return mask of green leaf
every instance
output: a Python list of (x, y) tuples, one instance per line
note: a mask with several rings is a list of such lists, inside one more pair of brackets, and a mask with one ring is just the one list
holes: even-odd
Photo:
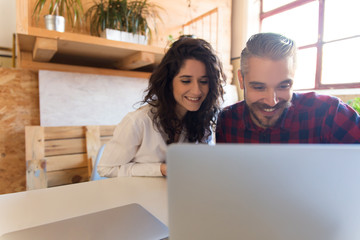
[(48, 14), (53, 15), (57, 15), (64, 16), (66, 13), (66, 18), (74, 28), (77, 24), (82, 25), (83, 23), (84, 13), (81, 0), (36, 0), (33, 15), (37, 23), (38, 20), (40, 15), (41, 14), (45, 4), (49, 2), (48, 13)]
[(357, 97), (353, 99), (348, 101), (347, 104), (348, 102), (348, 106), (349, 105), (360, 114), (360, 97)]
[(124, 0), (102, 0), (97, 2), (94, 0), (94, 4), (89, 8), (85, 14), (86, 18), (86, 21), (90, 23), (90, 30), (91, 34), (99, 36), (100, 32), (106, 28), (110, 28), (134, 33), (147, 34), (151, 37), (151, 29), (150, 31), (148, 20), (151, 20), (156, 32), (156, 24), (157, 20), (161, 20), (157, 11), (163, 9), (154, 4), (149, 3), (147, 0), (136, 0), (132, 1)]

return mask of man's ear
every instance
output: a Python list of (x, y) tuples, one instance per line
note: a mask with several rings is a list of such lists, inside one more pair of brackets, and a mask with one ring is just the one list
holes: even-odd
[(242, 89), (244, 89), (244, 81), (243, 77), (241, 73), (241, 71), (239, 68), (238, 73), (238, 78), (241, 90)]

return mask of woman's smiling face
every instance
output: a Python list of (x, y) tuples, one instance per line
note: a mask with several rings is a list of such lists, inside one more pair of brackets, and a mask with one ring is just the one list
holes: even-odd
[(172, 82), (173, 90), (173, 95), (176, 102), (176, 112), (179, 118), (182, 119), (188, 111), (198, 111), (202, 103), (206, 98), (209, 91), (209, 80), (206, 72), (206, 68), (204, 64), (200, 61), (193, 59), (186, 59), (184, 63), (179, 72), (174, 78)]

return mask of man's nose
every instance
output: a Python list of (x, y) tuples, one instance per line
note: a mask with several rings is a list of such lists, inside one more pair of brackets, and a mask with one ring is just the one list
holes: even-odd
[(264, 100), (266, 100), (263, 102), (270, 106), (272, 107), (276, 105), (279, 102), (276, 91), (272, 90), (268, 90), (270, 91), (267, 91), (266, 95)]

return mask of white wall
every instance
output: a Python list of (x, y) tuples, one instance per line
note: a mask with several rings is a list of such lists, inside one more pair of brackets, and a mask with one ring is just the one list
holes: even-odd
[(67, 126), (90, 125), (114, 125), (120, 122), (121, 120), (128, 112), (133, 111), (139, 106), (138, 102), (142, 100), (144, 91), (148, 84), (148, 79), (124, 77), (74, 73), (51, 71), (39, 70), (39, 77), (40, 113), (40, 120), (41, 126)]
[[(13, 33), (16, 33), (16, 1), (14, 0), (0, 0), (0, 47), (12, 48), (12, 45)], [(0, 50), (0, 55), (7, 55), (11, 56), (11, 52), (1, 51)]]

